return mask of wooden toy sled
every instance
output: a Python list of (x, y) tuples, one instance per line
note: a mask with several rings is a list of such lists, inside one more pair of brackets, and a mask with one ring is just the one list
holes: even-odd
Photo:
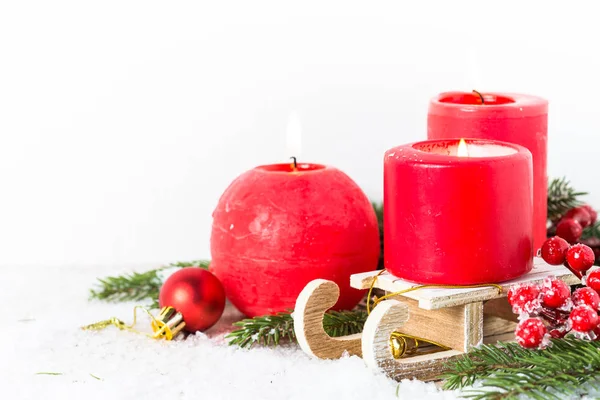
[[(323, 327), (323, 314), (337, 302), (339, 295), (339, 288), (334, 282), (320, 279), (310, 282), (303, 290), (297, 300), (294, 315), (295, 332), (301, 348), (310, 355), (324, 359), (336, 359), (346, 354), (361, 356), (370, 368), (380, 369), (395, 380), (416, 378), (423, 380), (433, 380), (443, 372), (445, 362), (483, 343), (514, 340), (514, 331), (517, 319), (506, 299), (506, 293), (511, 286), (523, 283), (538, 283), (548, 276), (553, 275), (571, 285), (579, 283), (579, 279), (562, 266), (551, 266), (536, 256), (532, 271), (523, 277), (499, 284), (503, 290), (492, 286), (464, 289), (426, 288), (413, 291), (380, 302), (370, 313), (361, 334), (333, 338), (327, 335)], [(351, 276), (351, 286), (358, 289), (368, 289), (372, 286), (392, 294), (417, 285), (398, 278), (386, 272), (374, 271)]]

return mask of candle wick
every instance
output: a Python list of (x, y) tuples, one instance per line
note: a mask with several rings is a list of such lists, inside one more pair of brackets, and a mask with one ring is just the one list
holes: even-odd
[(293, 164), (292, 162), (291, 166), (294, 171), (298, 170), (297, 169), (297, 162), (296, 157), (289, 157), (293, 160)]
[(479, 92), (475, 90), (472, 90), (472, 92), (478, 95), (481, 101), (481, 104), (485, 104), (484, 98), (482, 94)]

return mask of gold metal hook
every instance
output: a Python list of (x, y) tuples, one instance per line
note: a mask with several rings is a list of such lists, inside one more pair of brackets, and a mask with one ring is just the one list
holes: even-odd
[[(399, 359), (406, 355), (413, 355), (417, 353), (422, 354), (426, 354), (436, 352), (440, 350), (449, 350), (450, 348), (439, 343), (399, 332), (393, 332), (390, 337), (389, 344), (392, 355), (395, 359)], [(428, 351), (419, 351), (421, 343), (426, 343), (439, 347)], [(409, 343), (410, 339), (412, 342), (412, 347)]]
[[(426, 354), (436, 352), (440, 350), (449, 350), (450, 348), (440, 343), (426, 339), (398, 332), (393, 332), (390, 337), (389, 344), (394, 359), (399, 359), (406, 355), (418, 354)], [(462, 288), (470, 288), (493, 287), (497, 289), (500, 295), (503, 291), (502, 286), (497, 284), (454, 285), (446, 285), (432, 284), (415, 286), (402, 290), (396, 292), (388, 293), (378, 298), (373, 301), (373, 305), (371, 308), (372, 293), (378, 277), (386, 271), (385, 268), (375, 276), (372, 281), (368, 292), (366, 306), (367, 312), (369, 315), (373, 308), (382, 301), (397, 296), (420, 289), (437, 288), (455, 289)], [(424, 352), (419, 350), (421, 343), (428, 343), (438, 348)], [(409, 340), (412, 341), (412, 346), (409, 345)]]

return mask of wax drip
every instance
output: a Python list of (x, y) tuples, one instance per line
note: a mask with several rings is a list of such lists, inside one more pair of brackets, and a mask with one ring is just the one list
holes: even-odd
[(482, 105), (485, 104), (484, 98), (482, 94), (478, 91), (474, 90), (472, 92), (479, 96)]

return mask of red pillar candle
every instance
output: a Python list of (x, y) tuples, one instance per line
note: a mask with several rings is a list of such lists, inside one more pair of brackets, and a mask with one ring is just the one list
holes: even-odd
[(547, 124), (548, 102), (544, 99), (534, 96), (518, 94), (449, 92), (440, 94), (431, 100), (428, 115), (428, 139), (473, 138), (496, 140), (519, 144), (529, 149), (533, 157), (533, 183), (534, 213), (533, 224), (535, 249), (540, 248), (546, 238), (547, 216)]
[(340, 297), (336, 309), (352, 309), (365, 294), (350, 287), (350, 275), (376, 269), (380, 250), (378, 223), (371, 203), (355, 182), (340, 170), (317, 164), (299, 164), (296, 171), (287, 163), (257, 167), (243, 174), (233, 181), (221, 197), (214, 213), (211, 240), (212, 261), (210, 269), (222, 282), (228, 299), (242, 312), (251, 317), (293, 309), (298, 295), (309, 281), (320, 278), (336, 281), (340, 289)]
[(458, 285), (499, 282), (513, 279), (530, 271), (532, 267), (532, 168), (531, 153), (524, 147), (509, 143), (468, 139), (467, 154), (458, 155), (459, 140), (446, 140), (428, 141), (400, 146), (386, 152), (384, 160), (384, 214), (385, 268), (394, 275), (414, 282)]

